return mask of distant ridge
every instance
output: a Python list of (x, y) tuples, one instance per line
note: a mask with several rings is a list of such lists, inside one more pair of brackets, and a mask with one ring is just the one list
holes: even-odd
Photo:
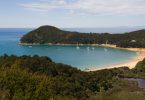
[(134, 26), (130, 27), (126, 27), (124, 26), (122, 27), (89, 27), (75, 28), (62, 28), (63, 30), (70, 31), (75, 31), (83, 33), (88, 33), (92, 32), (93, 33), (109, 33), (113, 34), (122, 33), (130, 32), (143, 29), (145, 28), (145, 25), (144, 27), (142, 26), (138, 26), (134, 27), (136, 26), (132, 27)]

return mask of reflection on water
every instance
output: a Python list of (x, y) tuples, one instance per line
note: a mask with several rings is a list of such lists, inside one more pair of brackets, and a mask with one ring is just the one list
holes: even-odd
[(104, 48), (104, 51), (107, 52), (108, 51), (107, 48)]
[(78, 46), (75, 48), (78, 50), (81, 48)]
[(90, 51), (90, 47), (87, 47), (87, 51)]
[(95, 47), (92, 47), (92, 50), (95, 50)]

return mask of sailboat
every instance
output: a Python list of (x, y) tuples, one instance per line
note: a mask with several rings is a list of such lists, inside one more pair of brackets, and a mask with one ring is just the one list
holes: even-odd
[(29, 48), (32, 48), (32, 46), (29, 46)]
[(93, 50), (96, 48), (92, 47), (92, 51)]
[(76, 49), (79, 50), (80, 48), (78, 43), (77, 41), (77, 45)]
[[(95, 50), (95, 48), (92, 43), (92, 50)], [(94, 39), (94, 43), (95, 45), (95, 41)]]
[(106, 45), (105, 43), (106, 47), (108, 43), (108, 40), (106, 40)]

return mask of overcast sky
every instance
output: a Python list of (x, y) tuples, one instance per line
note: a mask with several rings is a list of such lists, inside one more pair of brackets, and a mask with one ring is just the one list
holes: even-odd
[(70, 27), (68, 28), (75, 27), (110, 27), (131, 26), (145, 26), (145, 0), (1, 0), (0, 3), (0, 27), (38, 27), (42, 25), (52, 25), (63, 28)]

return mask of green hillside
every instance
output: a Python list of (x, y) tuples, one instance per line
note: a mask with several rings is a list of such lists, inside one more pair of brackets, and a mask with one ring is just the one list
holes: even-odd
[(145, 60), (139, 63), (135, 69), (130, 70), (126, 67), (122, 68), (106, 70), (104, 70), (93, 72), (84, 72), (70, 66), (53, 62), (50, 58), (46, 57), (33, 56), (33, 57), (28, 56), (24, 56), (18, 57), (13, 55), (11, 56), (5, 55), (0, 57), (0, 98), (3, 100), (58, 100), (144, 100), (145, 96), (144, 92), (142, 89), (138, 88), (137, 84), (134, 82), (128, 81), (121, 79), (124, 77), (134, 77), (145, 78), (145, 72), (144, 70)]
[(109, 44), (113, 44), (118, 46), (119, 47), (132, 47), (145, 48), (145, 30), (141, 30), (128, 33), (121, 34), (117, 34), (101, 33), (102, 34), (96, 33), (82, 33), (74, 32), (64, 31), (55, 27), (51, 26), (42, 26), (30, 32), (25, 35), (20, 39), (20, 43), (25, 44), (23, 43), (31, 44), (35, 43), (40, 44), (46, 44), (50, 43), (55, 44), (78, 44), (76, 43), (83, 44), (105, 44), (107, 42)]

